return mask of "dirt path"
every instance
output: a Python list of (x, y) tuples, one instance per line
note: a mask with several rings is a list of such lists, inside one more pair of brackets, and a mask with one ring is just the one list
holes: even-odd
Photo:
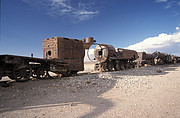
[[(161, 117), (180, 118), (180, 64), (175, 64), (171, 65), (152, 67), (147, 67), (128, 70), (116, 72), (106, 72), (98, 74), (87, 74), (80, 76), (57, 79), (47, 80), (38, 80), (30, 81), (22, 83), (13, 83), (10, 87), (5, 88), (0, 86), (0, 118), (42, 118), (40, 117), (47, 118), (51, 117), (54, 118), (93, 118), (91, 117), (106, 118), (110, 117), (113, 118), (127, 118), (148, 117), (152, 118)], [(157, 72), (157, 70), (161, 70), (162, 72)]]

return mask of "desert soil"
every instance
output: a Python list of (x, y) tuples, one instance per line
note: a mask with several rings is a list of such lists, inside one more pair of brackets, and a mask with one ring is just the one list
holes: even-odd
[(95, 118), (146, 118), (144, 117), (153, 118), (161, 117), (166, 118), (180, 118), (180, 64), (167, 65), (163, 65), (154, 67), (149, 67), (137, 68), (128, 70), (112, 72), (94, 73), (92, 75), (93, 68), (92, 64), (86, 64), (85, 72), (81, 73), (77, 76), (52, 79), (41, 80), (37, 79), (26, 82), (20, 83), (13, 83), (8, 87), (0, 87), (0, 118)]

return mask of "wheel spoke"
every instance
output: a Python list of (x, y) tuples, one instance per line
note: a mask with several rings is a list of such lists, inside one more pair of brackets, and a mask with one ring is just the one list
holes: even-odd
[(14, 78), (18, 81), (27, 81), (30, 77), (32, 73), (32, 68), (28, 65), (19, 69), (18, 67), (21, 65), (16, 65), (14, 68), (13, 74)]

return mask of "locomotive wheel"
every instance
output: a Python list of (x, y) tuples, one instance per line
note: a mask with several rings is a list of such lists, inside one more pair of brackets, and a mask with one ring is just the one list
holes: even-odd
[(125, 69), (130, 69), (130, 64), (128, 63), (126, 64), (125, 65)]
[(39, 67), (36, 71), (37, 78), (42, 79), (44, 79), (50, 77), (49, 72), (48, 74), (48, 69), (45, 67)]
[(107, 69), (107, 63), (101, 63), (100, 65), (99, 63), (98, 71), (105, 72)]
[(94, 68), (94, 70), (97, 71), (99, 71), (99, 67), (98, 69), (95, 65)]
[(103, 72), (105, 72), (107, 69), (105, 65), (102, 65), (101, 70)]
[(37, 69), (36, 68), (32, 70), (32, 76), (33, 78), (37, 78), (37, 74), (35, 73), (37, 73)]
[(135, 63), (130, 63), (132, 64), (132, 68), (135, 68)]
[(22, 82), (27, 81), (30, 77), (32, 73), (32, 69), (31, 66), (27, 65), (28, 66), (23, 66), (21, 67), (20, 65), (16, 65), (14, 68), (13, 72), (13, 76), (16, 81)]
[(0, 69), (0, 81), (3, 75), (3, 70), (1, 66)]
[(120, 64), (120, 69), (123, 70), (125, 70), (125, 67), (123, 63)]
[(108, 70), (108, 71), (112, 71), (113, 69), (113, 65), (110, 61), (107, 66)]
[(120, 70), (120, 64), (118, 63), (116, 63), (114, 67), (115, 70), (118, 71)]

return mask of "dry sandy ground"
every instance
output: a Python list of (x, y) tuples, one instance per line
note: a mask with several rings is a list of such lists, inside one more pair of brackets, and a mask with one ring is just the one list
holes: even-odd
[[(91, 117), (100, 118), (142, 118), (146, 117), (155, 118), (159, 117), (168, 118), (180, 118), (180, 64), (170, 65), (153, 67), (149, 67), (139, 68), (116, 72), (106, 72), (102, 73), (90, 74), (86, 73), (79, 76), (46, 80), (38, 80), (30, 81), (22, 83), (14, 83), (9, 87), (0, 87), (0, 118), (93, 118)], [(86, 66), (86, 72), (91, 71), (91, 65)], [(157, 70), (161, 70), (162, 72), (157, 72)]]

